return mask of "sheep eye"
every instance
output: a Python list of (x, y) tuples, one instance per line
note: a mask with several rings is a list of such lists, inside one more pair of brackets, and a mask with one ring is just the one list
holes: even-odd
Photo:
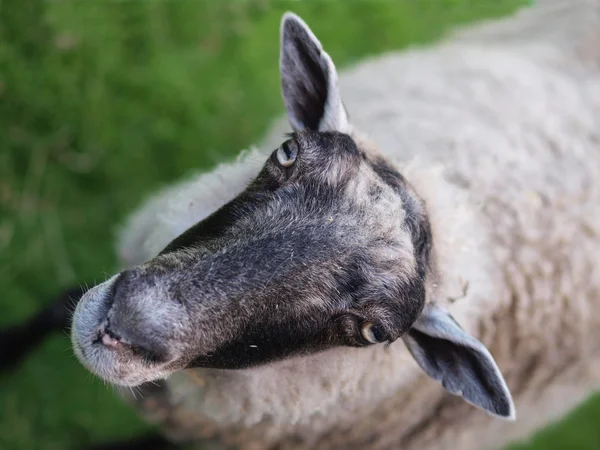
[(295, 163), (297, 155), (297, 146), (293, 140), (288, 140), (281, 145), (276, 151), (276, 158), (279, 164), (283, 167), (289, 167)]
[(376, 326), (370, 322), (366, 322), (361, 325), (361, 334), (364, 339), (368, 342), (372, 344), (376, 344), (382, 342), (384, 339), (381, 332), (380, 328)]

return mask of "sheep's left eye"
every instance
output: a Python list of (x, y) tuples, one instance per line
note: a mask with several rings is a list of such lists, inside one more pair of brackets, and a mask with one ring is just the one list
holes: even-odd
[(382, 334), (381, 329), (374, 324), (370, 322), (366, 322), (361, 325), (361, 334), (364, 339), (371, 344), (375, 344), (383, 342), (385, 340)]
[(276, 158), (279, 164), (283, 167), (289, 167), (295, 163), (297, 156), (297, 147), (296, 143), (292, 140), (288, 140), (279, 147), (276, 152)]

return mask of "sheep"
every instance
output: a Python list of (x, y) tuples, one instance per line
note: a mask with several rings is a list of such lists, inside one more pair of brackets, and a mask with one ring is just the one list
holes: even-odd
[[(72, 333), (74, 351), (87, 369), (116, 384), (142, 384), (143, 395), (129, 400), (172, 441), (248, 449), (414, 449), (495, 449), (559, 418), (600, 385), (598, 349), (600, 274), (596, 259), (600, 246), (600, 149), (600, 51), (594, 44), (600, 33), (598, 1), (547, 1), (512, 18), (461, 32), (434, 47), (376, 56), (344, 71), (338, 79), (333, 63), (303, 20), (289, 13), (282, 20), (282, 88), (287, 117), (276, 122), (261, 144), (233, 161), (170, 187), (148, 200), (127, 222), (117, 247), (125, 270), (82, 295), (74, 315)], [(332, 322), (322, 318), (350, 302), (359, 321), (344, 316)], [(295, 176), (313, 180), (309, 190), (282, 189)], [(192, 292), (206, 303), (201, 309), (186, 294)], [(208, 289), (219, 306), (202, 297)]]

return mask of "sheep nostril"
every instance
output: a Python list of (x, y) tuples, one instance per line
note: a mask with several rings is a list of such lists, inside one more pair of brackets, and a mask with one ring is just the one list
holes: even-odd
[(93, 342), (93, 344), (101, 345), (122, 352), (127, 352), (138, 357), (146, 363), (160, 363), (168, 361), (168, 357), (166, 353), (151, 349), (145, 346), (141, 346), (133, 343), (128, 340), (123, 338), (118, 334), (113, 331), (110, 327), (110, 322), (108, 319), (100, 328), (96, 337)]
[(115, 348), (120, 347), (118, 346), (122, 345), (120, 340), (114, 337), (110, 332), (107, 331), (102, 334), (101, 342), (108, 347)]
[(98, 344), (102, 344), (108, 347), (113, 348), (117, 348), (123, 345), (121, 337), (115, 333), (110, 329), (108, 318), (105, 323), (101, 327), (95, 340), (94, 339), (94, 343)]

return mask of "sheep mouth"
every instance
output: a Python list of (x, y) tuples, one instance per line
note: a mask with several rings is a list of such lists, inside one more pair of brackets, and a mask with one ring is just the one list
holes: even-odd
[(166, 363), (169, 362), (162, 357), (155, 351), (144, 346), (138, 345), (129, 341), (113, 331), (109, 328), (109, 322), (107, 319), (102, 325), (98, 331), (92, 345), (102, 347), (110, 351), (123, 354), (136, 359), (147, 365)]
[(152, 356), (140, 354), (137, 349), (127, 344), (118, 344), (120, 348), (112, 348), (100, 342), (90, 345), (81, 344), (75, 341), (74, 345), (75, 353), (81, 364), (89, 371), (103, 380), (115, 385), (126, 386), (137, 386), (147, 382), (162, 378), (172, 372), (166, 369), (166, 365), (152, 362)]

